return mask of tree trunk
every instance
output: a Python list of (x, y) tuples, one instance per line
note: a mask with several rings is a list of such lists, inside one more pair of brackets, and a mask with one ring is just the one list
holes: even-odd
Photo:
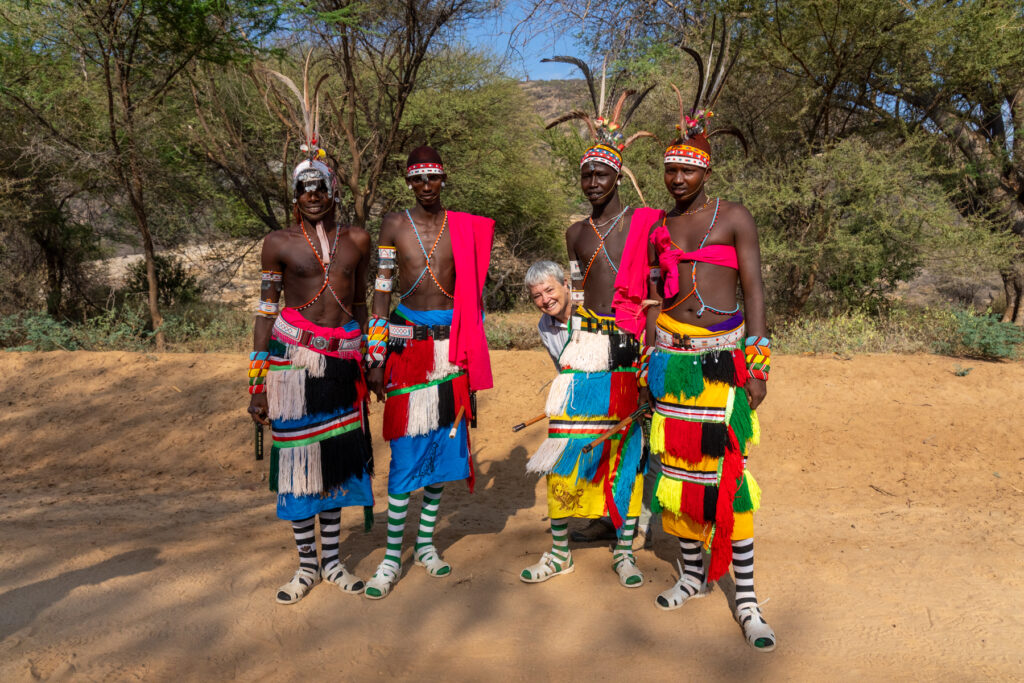
[(1019, 263), (1001, 273), (1003, 279), (1006, 302), (1006, 308), (1001, 318), (1001, 322), (1011, 322), (1024, 327), (1024, 267)]

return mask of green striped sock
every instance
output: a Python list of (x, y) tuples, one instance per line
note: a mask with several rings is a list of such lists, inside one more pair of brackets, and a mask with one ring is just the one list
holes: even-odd
[(637, 517), (628, 517), (623, 526), (616, 545), (613, 552), (626, 552), (632, 554), (632, 546), (637, 524)]
[(568, 543), (568, 518), (551, 519), (552, 553), (559, 563), (564, 563), (569, 560), (570, 554)]
[(392, 561), (397, 567), (401, 567), (401, 559), (404, 528), (410, 497), (410, 493), (388, 495), (388, 517), (385, 561)]
[(417, 553), (423, 548), (433, 545), (433, 536), (438, 514), (440, 501), (443, 490), (443, 485), (427, 486), (423, 488), (423, 498), (418, 533), (415, 545)]

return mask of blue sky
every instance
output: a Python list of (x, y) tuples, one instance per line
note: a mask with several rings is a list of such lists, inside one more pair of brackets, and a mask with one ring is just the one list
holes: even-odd
[(522, 36), (517, 37), (517, 44), (509, 45), (513, 30), (525, 13), (522, 4), (516, 0), (510, 0), (499, 17), (479, 23), (469, 29), (464, 37), (471, 46), (484, 49), (505, 60), (506, 71), (511, 75), (529, 80), (580, 78), (579, 71), (573, 66), (562, 64), (541, 64), (540, 59), (556, 55), (576, 55), (578, 51), (571, 36), (546, 34), (531, 35), (524, 46)]

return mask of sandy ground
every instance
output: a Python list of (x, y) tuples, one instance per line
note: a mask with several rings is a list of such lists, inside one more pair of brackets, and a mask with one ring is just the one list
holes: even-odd
[[(504, 680), (834, 679), (1001, 680), (1024, 678), (1023, 422), (1024, 365), (959, 362), (973, 370), (958, 378), (954, 359), (928, 356), (778, 357), (761, 417), (765, 439), (749, 461), (766, 493), (757, 524), (756, 589), (780, 641), (775, 654), (749, 650), (727, 608), (724, 589), (671, 613), (654, 609), (654, 597), (674, 581), (676, 544), (658, 536), (653, 551), (637, 551), (647, 582), (637, 591), (619, 587), (606, 546), (577, 547), (575, 573), (538, 585), (523, 585), (516, 576), (549, 546), (540, 482), (523, 474), (526, 459), (544, 436), (542, 425), (514, 435), (509, 426), (540, 411), (551, 366), (543, 352), (494, 353), (497, 388), (480, 396), (481, 427), (473, 435), (479, 487), (471, 496), (462, 482), (447, 486), (436, 541), (455, 569), (449, 578), (432, 579), (408, 560), (393, 595), (377, 603), (322, 585), (291, 608), (274, 603), (275, 588), (290, 577), (297, 561), (288, 526), (277, 519), (265, 482), (267, 463), (253, 461), (241, 356), (61, 353), (0, 354), (4, 408), (0, 422), (0, 680), (68, 679), (95, 680), (294, 680), (318, 675), (345, 680), (397, 679)], [(368, 578), (383, 555), (386, 448), (378, 442), (377, 527), (363, 535), (359, 512), (343, 513), (342, 555), (358, 574)]]

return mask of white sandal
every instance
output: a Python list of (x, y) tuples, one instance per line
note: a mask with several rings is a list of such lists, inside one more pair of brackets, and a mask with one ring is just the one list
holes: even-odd
[(289, 582), (279, 587), (276, 597), (276, 601), (281, 604), (293, 604), (298, 602), (311, 590), (314, 585), (320, 581), (320, 572), (312, 573), (300, 568)]
[(636, 565), (635, 557), (631, 551), (616, 551), (613, 556), (613, 569), (617, 572), (619, 579), (621, 585), (627, 588), (637, 588), (643, 586), (643, 575)]
[(321, 578), (325, 581), (335, 584), (344, 592), (352, 594), (359, 594), (363, 592), (365, 585), (363, 581), (353, 574), (348, 571), (345, 565), (339, 562), (333, 562), (329, 569), (325, 567), (321, 567)]
[(431, 577), (443, 577), (451, 574), (451, 565), (443, 560), (433, 545), (429, 545), (415, 552), (415, 564), (418, 566), (424, 566)]
[(549, 552), (545, 552), (542, 556), (540, 561), (526, 568), (521, 572), (520, 577), (521, 581), (528, 583), (538, 583), (546, 581), (554, 576), (571, 573), (575, 570), (571, 555), (570, 553), (567, 560), (560, 563), (554, 555)]
[(747, 642), (751, 647), (760, 652), (769, 652), (774, 650), (776, 646), (776, 640), (774, 632), (764, 619), (761, 613), (759, 605), (751, 603), (744, 603), (734, 612), (734, 617), (741, 627)]
[(389, 560), (385, 560), (379, 565), (372, 578), (367, 582), (363, 593), (366, 598), (373, 599), (382, 599), (388, 595), (397, 581), (400, 567)]
[(660, 609), (667, 611), (678, 609), (689, 600), (704, 597), (711, 592), (711, 587), (704, 583), (700, 583), (693, 577), (684, 573), (681, 563), (677, 560), (680, 577), (673, 587), (659, 594), (656, 600), (656, 606)]

